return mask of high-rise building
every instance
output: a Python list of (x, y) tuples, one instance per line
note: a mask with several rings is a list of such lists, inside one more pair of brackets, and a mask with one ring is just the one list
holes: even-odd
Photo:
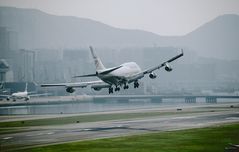
[(6, 80), (6, 74), (9, 70), (9, 66), (7, 62), (3, 59), (0, 59), (0, 82), (5, 82)]
[(0, 27), (0, 58), (5, 58), (5, 60), (8, 56), (9, 48), (9, 37), (8, 32), (6, 27)]

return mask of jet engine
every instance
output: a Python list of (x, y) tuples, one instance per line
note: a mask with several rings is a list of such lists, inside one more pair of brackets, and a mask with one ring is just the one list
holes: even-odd
[(167, 63), (165, 65), (165, 70), (168, 72), (172, 71), (172, 70), (171, 66)]
[(109, 84), (95, 84), (90, 87), (96, 91), (99, 91), (103, 88), (109, 88)]
[(26, 101), (30, 100), (30, 96), (28, 96), (25, 98), (25, 102)]
[(152, 71), (149, 75), (149, 77), (152, 79), (154, 79), (158, 76), (154, 73)]
[(103, 88), (94, 88), (96, 87), (92, 88), (96, 91), (99, 91)]
[(71, 93), (72, 93), (76, 90), (75, 89), (71, 87), (67, 87), (66, 90), (66, 92)]

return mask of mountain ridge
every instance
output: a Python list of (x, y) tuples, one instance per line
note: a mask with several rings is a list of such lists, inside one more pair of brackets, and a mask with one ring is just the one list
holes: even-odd
[(239, 40), (239, 15), (229, 14), (222, 15), (202, 25), (198, 28), (183, 36), (161, 36), (154, 33), (136, 29), (124, 29), (110, 26), (101, 22), (90, 19), (71, 16), (59, 16), (46, 13), (40, 10), (9, 7), (0, 7), (0, 26), (8, 27), (11, 30), (17, 32), (18, 38), (18, 44), (19, 48), (33, 49), (42, 48), (46, 48), (50, 49), (55, 48), (75, 48), (84, 47), (89, 45), (93, 45), (97, 47), (107, 46), (108, 47), (145, 47), (157, 45), (158, 46), (165, 46), (182, 47), (197, 52), (198, 55), (203, 56), (230, 59), (239, 59), (239, 43), (236, 41)]

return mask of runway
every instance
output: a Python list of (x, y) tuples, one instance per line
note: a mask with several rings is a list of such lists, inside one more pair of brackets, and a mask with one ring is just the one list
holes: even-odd
[[(229, 108), (229, 105), (227, 105), (228, 109), (223, 110), (217, 105), (213, 105), (215, 109), (211, 108), (209, 112), (200, 112), (194, 113), (194, 111), (197, 111), (199, 107), (196, 106), (190, 107), (191, 113), (182, 114), (164, 115), (148, 117), (128, 119), (106, 121), (90, 122), (69, 124), (65, 125), (43, 126), (30, 127), (23, 132), (10, 134), (0, 135), (1, 147), (4, 151), (14, 150), (24, 148), (40, 145), (44, 145), (74, 141), (85, 140), (90, 140), (94, 139), (115, 137), (129, 135), (145, 133), (152, 132), (166, 131), (186, 129), (191, 128), (197, 128), (220, 124), (224, 123), (239, 122), (239, 108)], [(149, 111), (157, 111), (157, 108), (151, 109)], [(140, 108), (134, 111), (140, 112)], [(171, 111), (168, 109), (164, 111)], [(115, 111), (111, 112), (115, 114)], [(128, 112), (126, 111), (120, 111), (123, 112)], [(147, 111), (146, 109), (143, 112)]]

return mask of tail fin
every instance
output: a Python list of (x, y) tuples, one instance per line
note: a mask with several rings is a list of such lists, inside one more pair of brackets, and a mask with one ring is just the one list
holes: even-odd
[(27, 92), (28, 84), (26, 81), (25, 92)]
[(100, 59), (100, 58), (97, 57), (94, 51), (92, 46), (90, 46), (90, 50), (95, 63), (96, 69), (96, 71), (100, 70), (104, 70), (105, 68)]

